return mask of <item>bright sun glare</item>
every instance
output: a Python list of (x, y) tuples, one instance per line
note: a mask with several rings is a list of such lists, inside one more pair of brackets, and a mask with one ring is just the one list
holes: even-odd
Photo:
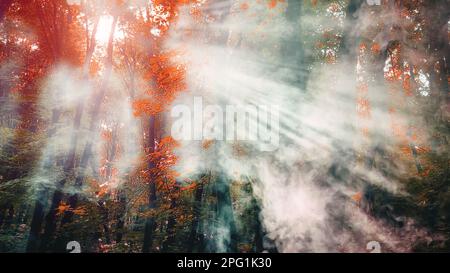
[[(108, 42), (111, 29), (111, 26), (113, 21), (113, 17), (109, 15), (104, 15), (102, 16), (101, 16), (98, 24), (96, 36), (95, 35), (97, 42), (100, 46), (105, 46)], [(114, 39), (118, 39), (123, 38), (123, 33), (116, 25), (116, 27), (114, 35)]]

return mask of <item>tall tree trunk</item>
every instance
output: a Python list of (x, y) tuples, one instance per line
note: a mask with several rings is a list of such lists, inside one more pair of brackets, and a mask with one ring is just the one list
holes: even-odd
[(245, 192), (250, 195), (251, 195), (250, 214), (252, 218), (253, 216), (254, 222), (252, 229), (254, 231), (253, 250), (253, 251), (257, 253), (261, 253), (264, 249), (263, 240), (264, 236), (263, 225), (262, 225), (260, 216), (261, 212), (260, 203), (255, 195), (254, 188), (254, 181), (249, 180), (248, 184), (250, 187), (248, 192)]
[(294, 0), (288, 0), (288, 7), (286, 11), (286, 17), (288, 21), (293, 27), (293, 31), (286, 39), (283, 44), (282, 52), (285, 63), (292, 67), (292, 71), (295, 76), (293, 80), (293, 84), (294, 84), (302, 90), (306, 89), (306, 84), (307, 78), (309, 73), (306, 64), (305, 66), (306, 60), (305, 59), (306, 57), (303, 44), (303, 40), (301, 37), (301, 29), (302, 27), (299, 20), (301, 16), (302, 6), (302, 1)]
[(2, 207), (0, 207), (0, 230), (2, 230), (2, 226), (4, 221), (6, 212), (4, 208)]
[[(192, 223), (190, 232), (187, 243), (188, 249), (187, 247), (187, 252), (193, 252), (193, 251), (196, 246), (198, 247), (199, 240), (198, 236), (199, 234), (198, 232), (201, 214), (203, 194), (204, 188), (204, 180), (211, 176), (205, 174), (200, 180), (198, 185), (195, 191), (194, 203), (193, 212), (193, 221)], [(200, 252), (202, 251), (197, 251)]]
[[(33, 214), (32, 219), (30, 226), (30, 230), (26, 250), (28, 252), (35, 252), (38, 250), (40, 233), (45, 214), (44, 212), (45, 208), (44, 202), (48, 199), (48, 188), (44, 188), (42, 189), (38, 189), (37, 196), (35, 202)], [(51, 122), (52, 128), (50, 128), (47, 134), (47, 139), (53, 136), (55, 132), (55, 128), (54, 127), (60, 115), (60, 111), (55, 109), (52, 113), (52, 118)], [(53, 162), (53, 158), (51, 154), (44, 165), (44, 169), (50, 169)]]
[[(450, 72), (449, 62), (450, 54), (450, 44), (448, 32), (448, 24), (450, 17), (450, 12), (448, 8), (449, 0), (438, 0), (436, 1), (427, 1), (425, 4), (427, 18), (434, 18), (430, 20), (426, 26), (426, 36), (427, 38), (430, 57), (434, 62), (438, 62), (436, 66), (431, 65), (429, 70), (430, 78), (430, 87), (437, 97), (438, 107), (445, 108), (448, 104), (449, 95), (448, 79)], [(442, 109), (439, 109), (438, 112), (441, 119), (442, 119)]]
[[(144, 236), (144, 240), (142, 250), (142, 252), (146, 253), (151, 252), (151, 249), (153, 241), (154, 233), (156, 225), (155, 217), (149, 216), (146, 221), (145, 225)], [(155, 150), (156, 134), (156, 116), (152, 116), (149, 118), (148, 135), (148, 152), (152, 154)], [(150, 174), (149, 185), (148, 208), (153, 213), (156, 208), (157, 194), (157, 187), (156, 182), (152, 174)], [(153, 170), (156, 166), (150, 159), (148, 165), (148, 170)]]
[(103, 232), (106, 244), (110, 244), (111, 242), (110, 232), (109, 225), (109, 211), (104, 202), (100, 202), (100, 210), (103, 228)]
[(225, 178), (225, 174), (219, 174), (216, 180), (215, 185), (217, 200), (217, 218), (218, 230), (216, 230), (216, 251), (223, 252), (237, 252), (237, 247), (238, 239), (236, 226), (234, 216), (231, 197), (230, 192), (230, 180)]
[(11, 204), (8, 209), (7, 211), (7, 215), (5, 219), (4, 227), (5, 229), (9, 228), (12, 223), (14, 218), (15, 212), (14, 206)]
[[(103, 99), (107, 90), (109, 81), (112, 71), (113, 61), (113, 57), (114, 35), (118, 20), (117, 14), (113, 19), (109, 36), (107, 51), (107, 60), (105, 66), (105, 75), (99, 92), (95, 98), (93, 103), (94, 107), (92, 112), (90, 125), (89, 132), (94, 132), (96, 126), (98, 121), (98, 117), (100, 113), (100, 106)], [(85, 179), (85, 171), (87, 167), (92, 154), (93, 140), (89, 139), (85, 146), (83, 150), (78, 168), (79, 168), (79, 172), (75, 180), (75, 186), (77, 190), (81, 190), (81, 188)], [(77, 206), (79, 199), (78, 192), (69, 197), (69, 204), (71, 208), (75, 208)], [(66, 211), (62, 220), (61, 225), (71, 222), (73, 215), (73, 211)]]
[[(54, 192), (50, 207), (45, 220), (45, 228), (40, 249), (44, 251), (47, 247), (56, 229), (56, 215), (57, 209), (63, 198), (63, 187), (66, 185), (67, 177), (57, 183), (55, 192)], [(64, 172), (66, 174), (72, 171), (75, 165), (75, 154), (77, 143), (77, 133), (80, 127), (83, 108), (83, 102), (77, 105), (74, 121), (74, 136), (72, 134), (71, 149), (65, 163)], [(117, 21), (117, 16), (115, 16), (112, 25), (108, 47), (108, 61), (106, 68), (105, 79), (112, 68), (112, 55), (113, 35)], [(99, 24), (97, 20), (91, 38), (91, 51), (87, 52), (85, 63), (85, 73), (93, 54), (95, 45), (95, 36), (96, 26)], [(80, 165), (87, 165), (87, 158), (86, 154), (90, 151), (92, 143), (88, 142), (83, 154)], [(96, 107), (94, 111), (93, 118), (96, 112), (98, 116), (98, 106), (100, 105), (101, 99), (97, 99), (94, 104)], [(100, 93), (104, 94), (104, 85)], [(76, 185), (79, 179), (77, 176)], [(73, 197), (71, 202), (74, 203)], [(91, 122), (91, 130), (93, 126)]]
[(346, 17), (343, 36), (341, 45), (340, 50), (342, 55), (344, 55), (348, 58), (350, 63), (355, 63), (355, 68), (356, 66), (357, 52), (355, 51), (358, 46), (359, 37), (355, 37), (356, 32), (354, 31), (356, 24), (357, 17), (357, 13), (363, 3), (363, 0), (350, 0), (347, 6), (346, 11)]
[(116, 243), (120, 243), (122, 241), (124, 229), (125, 219), (126, 198), (125, 194), (123, 190), (119, 189), (118, 194), (119, 212), (118, 210), (117, 216), (116, 235), (115, 237)]
[[(171, 212), (169, 215), (167, 222), (167, 227), (166, 232), (167, 236), (166, 240), (164, 240), (162, 248), (163, 252), (170, 252), (170, 248), (173, 244), (175, 239), (175, 233), (176, 215), (174, 211), (177, 205), (176, 200), (176, 198), (172, 197), (170, 208)], [(174, 191), (179, 191), (179, 187), (175, 187)]]
[[(38, 250), (39, 242), (39, 238), (45, 214), (44, 213), (44, 200), (47, 200), (47, 195), (48, 189), (46, 188), (39, 191), (36, 198), (32, 221), (30, 228), (30, 233), (27, 246), (27, 252), (34, 252)], [(75, 151), (77, 143), (77, 136), (76, 134), (79, 129), (83, 108), (83, 104), (81, 103), (77, 105), (74, 121), (74, 131), (71, 142), (72, 144), (71, 150), (65, 164), (65, 171), (72, 168), (74, 161)], [(55, 211), (61, 200), (62, 194), (62, 188), (66, 182), (64, 180), (57, 183), (57, 187), (54, 193), (48, 216), (46, 222), (50, 229), (47, 233), (53, 233), (52, 228), (55, 216)], [(83, 69), (84, 78), (88, 77), (89, 66), (95, 49), (95, 38), (100, 17), (97, 16), (89, 43), (89, 36), (86, 37), (88, 46)], [(54, 109), (52, 115), (52, 127), (48, 133), (48, 138), (54, 135), (56, 130), (54, 126), (58, 120), (60, 115), (60, 109)], [(46, 169), (50, 168), (53, 161), (50, 157), (44, 167)]]
[(255, 231), (254, 244), (254, 251), (257, 253), (259, 253), (263, 251), (264, 250), (263, 239), (263, 235), (261, 222), (258, 216), (256, 219)]

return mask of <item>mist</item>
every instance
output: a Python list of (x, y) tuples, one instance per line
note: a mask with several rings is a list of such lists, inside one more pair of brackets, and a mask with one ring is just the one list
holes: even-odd
[[(229, 104), (280, 105), (280, 144), (275, 151), (265, 152), (260, 150), (257, 142), (239, 143), (244, 147), (245, 155), (237, 156), (233, 152), (232, 143), (221, 141), (214, 143), (213, 151), (206, 151), (199, 142), (185, 141), (177, 151), (181, 161), (177, 168), (184, 177), (192, 177), (209, 169), (224, 173), (232, 180), (244, 180), (252, 176), (252, 186), (261, 206), (260, 217), (267, 233), (266, 237), (275, 243), (277, 250), (281, 252), (365, 252), (367, 242), (376, 241), (381, 244), (383, 251), (398, 252), (408, 252), (416, 240), (432, 240), (426, 229), (418, 226), (412, 218), (396, 216), (402, 227), (392, 227), (370, 215), (364, 198), (354, 198), (372, 187), (379, 187), (396, 196), (407, 196), (399, 177), (407, 176), (410, 161), (386, 162), (385, 171), (377, 170), (354, 156), (362, 151), (372, 153), (378, 150), (393, 151), (400, 141), (392, 132), (390, 109), (392, 103), (387, 83), (383, 80), (367, 79), (370, 86), (369, 94), (371, 118), (362, 122), (370, 133), (369, 137), (361, 133), (361, 121), (357, 114), (357, 79), (362, 76), (357, 71), (356, 61), (352, 60), (349, 53), (337, 51), (333, 52), (340, 61), (332, 64), (315, 63), (308, 67), (299, 67), (284, 59), (279, 49), (287, 43), (288, 51), (303, 50), (308, 53), (314, 50), (305, 43), (297, 48), (289, 33), (295, 30), (297, 23), (303, 31), (300, 37), (300, 42), (307, 39), (309, 28), (334, 28), (342, 38), (343, 32), (351, 34), (339, 41), (342, 45), (354, 43), (353, 38), (364, 35), (374, 24), (374, 17), (380, 10), (374, 11), (366, 6), (359, 11), (351, 26), (343, 8), (338, 11), (327, 13), (324, 17), (300, 16), (299, 21), (289, 22), (284, 17), (285, 3), (280, 3), (276, 10), (265, 9), (255, 4), (244, 10), (230, 8), (230, 15), (209, 25), (193, 22), (186, 13), (181, 13), (178, 25), (166, 47), (173, 49), (183, 48), (182, 60), (188, 64), (189, 78), (189, 89), (175, 101), (174, 105), (191, 105), (192, 97), (199, 96), (213, 104), (224, 107)], [(394, 38), (390, 33), (391, 26), (400, 24), (395, 9), (381, 14), (388, 20), (373, 41), (385, 49), (391, 40), (406, 39), (400, 30)], [(407, 108), (396, 113), (396, 121), (402, 124), (423, 124), (421, 117), (410, 115)], [(292, 79), (303, 70), (307, 73), (303, 87), (293, 84)], [(198, 35), (182, 36), (186, 29), (198, 29)], [(263, 24), (264, 28), (263, 34), (255, 34)], [(358, 48), (352, 45), (350, 50), (353, 55)], [(246, 16), (258, 11), (259, 17)], [(385, 58), (385, 66), (389, 66), (389, 59)], [(229, 227), (220, 226), (221, 232)], [(270, 15), (270, 22), (263, 22)], [(426, 80), (421, 83), (426, 88)], [(259, 122), (253, 118), (250, 122)]]

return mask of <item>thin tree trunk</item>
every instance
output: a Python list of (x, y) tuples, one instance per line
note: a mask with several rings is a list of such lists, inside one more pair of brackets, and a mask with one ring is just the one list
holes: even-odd
[[(51, 204), (45, 220), (45, 228), (40, 249), (45, 250), (54, 233), (56, 229), (56, 211), (63, 198), (63, 194), (62, 190), (66, 183), (67, 177), (57, 182), (55, 193), (54, 192)], [(77, 133), (80, 127), (82, 114), (83, 110), (83, 102), (77, 105), (74, 121), (74, 133), (72, 136), (71, 145), (71, 149), (65, 163), (64, 170), (65, 174), (73, 170), (75, 162), (75, 154), (77, 143)], [(88, 69), (94, 50), (95, 44), (95, 37), (97, 29), (98, 21), (100, 19), (97, 19), (95, 24), (94, 29), (91, 35), (91, 49), (86, 55), (84, 71), (86, 77)], [(116, 16), (114, 22), (114, 27), (116, 23)], [(94, 104), (97, 106), (100, 104)]]
[(218, 233), (217, 235), (216, 242), (216, 251), (232, 252), (233, 253), (237, 252), (237, 247), (238, 239), (232, 204), (230, 192), (230, 180), (226, 179), (224, 174), (219, 174), (215, 183), (217, 200), (217, 221), (220, 234), (222, 229), (226, 230), (229, 232), (222, 235), (224, 237), (220, 238)]
[(358, 11), (363, 3), (363, 0), (351, 0), (347, 6), (346, 11), (346, 17), (344, 31), (342, 39), (343, 43), (341, 43), (340, 50), (342, 55), (344, 55), (348, 58), (350, 63), (355, 63), (356, 65), (357, 54), (356, 50), (358, 46), (359, 37), (355, 37), (356, 32), (354, 31), (356, 24), (356, 20), (357, 20), (356, 16)]
[[(146, 253), (151, 252), (152, 243), (153, 243), (154, 232), (156, 225), (155, 217), (151, 216), (146, 219), (144, 234), (144, 240), (142, 250), (142, 252)], [(155, 150), (156, 134), (156, 117), (152, 115), (149, 119), (148, 138), (148, 152), (152, 154)], [(153, 213), (156, 207), (157, 195), (156, 181), (151, 173), (150, 175), (149, 186), (148, 209)], [(148, 170), (153, 170), (156, 166), (150, 159), (148, 165)]]
[[(29, 236), (26, 249), (27, 252), (34, 252), (38, 250), (39, 242), (39, 236), (41, 231), (42, 225), (44, 218), (44, 210), (45, 206), (44, 204), (44, 200), (47, 200), (48, 195), (47, 193), (49, 188), (45, 188), (38, 191), (34, 207), (33, 217), (30, 225), (30, 229)], [(47, 137), (49, 138), (54, 135), (55, 131), (54, 126), (59, 118), (60, 114), (60, 111), (55, 109), (52, 114), (52, 119), (51, 123), (53, 128), (48, 131)], [(49, 169), (54, 159), (50, 156), (44, 166), (45, 169)]]
[(263, 251), (264, 250), (263, 241), (263, 235), (262, 226), (261, 222), (259, 218), (259, 214), (257, 214), (256, 219), (255, 228), (254, 245), (254, 249), (256, 253), (259, 253)]
[(6, 210), (6, 209), (0, 207), (0, 230), (2, 230), (2, 226), (5, 218)]
[(13, 223), (13, 219), (15, 214), (15, 210), (13, 205), (11, 204), (8, 209), (7, 211), (7, 215), (5, 219), (4, 228), (5, 229), (9, 228), (12, 223)]
[(105, 239), (106, 244), (110, 244), (111, 242), (110, 236), (109, 221), (109, 212), (107, 206), (106, 208), (103, 202), (101, 202), (100, 205), (100, 209), (102, 217), (100, 218), (102, 219), (103, 231)]
[(125, 195), (122, 190), (119, 190), (118, 195), (119, 211), (117, 215), (117, 217), (116, 236), (115, 237), (116, 243), (120, 243), (122, 241), (124, 229), (125, 219), (124, 220), (125, 215), (126, 199)]
[(193, 211), (193, 221), (191, 227), (190, 234), (188, 239), (187, 244), (188, 247), (187, 252), (192, 252), (199, 242), (198, 233), (199, 226), (201, 214), (202, 202), (204, 187), (204, 182), (203, 180), (208, 176), (206, 175), (200, 179), (200, 182), (197, 187), (195, 191), (195, 195)]
[[(100, 112), (100, 106), (106, 92), (108, 83), (112, 72), (113, 58), (114, 35), (118, 20), (118, 16), (114, 16), (109, 37), (107, 53), (107, 61), (105, 67), (105, 74), (100, 91), (95, 98), (93, 103), (94, 107), (92, 113), (90, 125), (89, 132), (94, 132), (95, 127), (97, 123)], [(90, 138), (85, 146), (83, 151), (79, 165), (80, 172), (77, 176), (75, 182), (75, 186), (77, 190), (81, 190), (85, 177), (85, 171), (88, 165), (89, 160), (92, 155), (93, 142)], [(76, 192), (75, 194), (69, 197), (69, 204), (71, 208), (75, 208), (79, 200), (79, 196)], [(66, 211), (62, 220), (61, 225), (71, 222), (73, 215), (73, 211)]]
[[(430, 1), (425, 3), (425, 7), (427, 10), (426, 16), (433, 19), (426, 26), (426, 31), (429, 49), (430, 58), (435, 62), (439, 62), (437, 66), (438, 72), (432, 64), (429, 69), (430, 79), (430, 85), (431, 89), (436, 89), (435, 93), (436, 95), (439, 107), (445, 108), (448, 103), (448, 95), (449, 91), (448, 82), (448, 78), (450, 74), (449, 62), (450, 54), (450, 44), (448, 32), (448, 24), (450, 13), (447, 0), (442, 0), (438, 1)], [(441, 108), (438, 112), (442, 112)]]
[[(177, 205), (176, 200), (176, 198), (172, 198), (170, 208), (171, 212), (169, 215), (167, 222), (167, 227), (166, 231), (167, 235), (167, 239), (163, 242), (163, 247), (162, 245), (163, 252), (170, 252), (169, 250), (172, 245), (173, 245), (175, 238), (175, 230), (174, 230), (176, 223), (176, 215), (174, 211)], [(174, 191), (179, 191), (179, 187), (175, 187)]]
[(286, 16), (289, 23), (293, 26), (293, 31), (287, 38), (283, 43), (282, 53), (286, 64), (287, 64), (293, 68), (292, 71), (295, 76), (293, 83), (302, 90), (306, 88), (306, 83), (308, 75), (308, 71), (305, 58), (306, 57), (303, 44), (303, 40), (301, 36), (301, 25), (299, 20), (301, 16), (302, 6), (302, 1), (294, 0), (288, 0), (288, 7), (286, 11)]

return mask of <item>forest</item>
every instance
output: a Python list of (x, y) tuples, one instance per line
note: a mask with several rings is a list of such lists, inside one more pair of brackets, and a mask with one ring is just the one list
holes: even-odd
[(450, 0), (0, 0), (0, 253), (66, 253), (71, 251), (87, 253), (198, 253), (433, 252), (450, 252), (450, 102), (449, 98)]

